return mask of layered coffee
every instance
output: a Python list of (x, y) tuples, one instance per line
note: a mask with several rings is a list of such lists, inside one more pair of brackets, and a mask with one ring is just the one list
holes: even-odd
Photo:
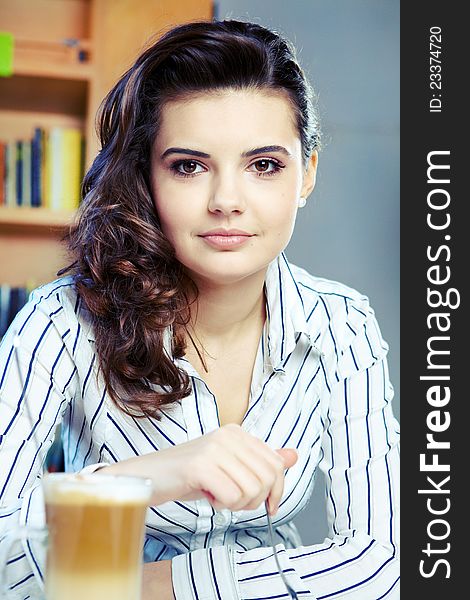
[(83, 477), (76, 475), (45, 482), (46, 517), (49, 534), (49, 540), (46, 573), (46, 600), (104, 600), (109, 597), (115, 600), (137, 600), (141, 594), (142, 551), (146, 510), (150, 499), (151, 489), (148, 481), (136, 478), (90, 475)]

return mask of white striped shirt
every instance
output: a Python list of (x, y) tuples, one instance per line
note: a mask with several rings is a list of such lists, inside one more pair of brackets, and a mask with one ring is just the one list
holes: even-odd
[[(288, 262), (283, 252), (269, 267), (266, 278), (267, 319), (260, 342), (253, 375), (249, 405), (241, 427), (276, 448), (296, 447), (300, 459), (287, 471), (284, 492), (279, 511), (274, 518), (281, 566), (300, 599), (392, 600), (399, 597), (398, 533), (399, 453), (399, 428), (391, 409), (393, 389), (389, 381), (386, 358), (388, 348), (382, 337), (367, 298), (343, 284), (315, 277)], [(78, 471), (97, 462), (111, 463), (186, 442), (219, 427), (216, 399), (198, 373), (185, 358), (175, 361), (189, 373), (193, 393), (162, 412), (162, 420), (136, 419), (119, 410), (108, 397), (97, 369), (93, 332), (70, 278), (63, 278), (35, 290), (0, 345), (0, 536), (19, 523), (43, 524), (44, 514), (40, 482), (45, 456), (53, 440), (56, 425), (61, 423), (66, 471)], [(144, 555), (145, 562), (172, 558), (172, 576), (176, 600), (263, 600), (288, 597), (274, 561), (263, 504), (254, 511), (215, 511), (206, 500), (187, 502), (171, 501), (148, 509)], [(6, 574), (19, 599), (39, 598), (36, 578), (42, 578), (45, 552), (32, 540), (12, 547)], [(310, 499), (317, 467), (325, 473), (329, 536), (321, 543), (305, 547), (292, 520)], [(23, 390), (12, 355), (12, 336), (17, 330), (21, 338), (20, 357), (25, 385)]]

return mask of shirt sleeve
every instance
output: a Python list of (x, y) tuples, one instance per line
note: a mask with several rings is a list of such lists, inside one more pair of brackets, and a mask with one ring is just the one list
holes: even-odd
[[(399, 426), (393, 415), (391, 405), (393, 389), (389, 381), (386, 358), (387, 346), (382, 339), (372, 309), (358, 310), (365, 318), (348, 325), (348, 344), (338, 351), (338, 359), (321, 358), (325, 361), (325, 377), (328, 396), (323, 409), (322, 455), (319, 466), (325, 475), (329, 534), (323, 543), (289, 549), (280, 544), (276, 546), (283, 571), (300, 598), (322, 600), (328, 599), (367, 600), (397, 600), (399, 596), (399, 561), (398, 556), (399, 504)], [(216, 599), (239, 600), (266, 600), (270, 598), (289, 598), (278, 572), (272, 549), (263, 547), (239, 553), (232, 548), (201, 549), (173, 558), (173, 582), (176, 600)]]
[[(52, 318), (53, 309), (41, 297), (30, 301), (18, 314), (2, 340), (0, 347), (0, 552), (6, 562), (5, 580), (14, 598), (38, 597), (38, 580), (42, 579), (42, 573), (45, 556), (42, 542), (25, 537), (11, 544), (9, 538), (23, 526), (40, 527), (44, 524), (44, 505), (40, 483), (47, 452), (54, 440), (56, 427), (61, 421), (63, 413), (74, 394), (77, 381), (76, 367)], [(20, 344), (14, 349), (15, 334)]]

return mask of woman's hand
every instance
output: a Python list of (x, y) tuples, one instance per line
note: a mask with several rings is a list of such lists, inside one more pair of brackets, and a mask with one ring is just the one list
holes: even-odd
[(120, 462), (100, 470), (101, 473), (135, 475), (152, 479), (154, 486), (153, 504), (157, 505), (172, 500), (191, 500), (207, 498), (216, 510), (225, 508), (233, 511), (255, 509), (268, 498), (270, 514), (276, 514), (282, 494), (284, 485), (284, 470), (295, 464), (297, 457), (296, 451), (292, 449), (273, 450), (266, 443), (246, 432), (237, 424), (228, 424), (210, 433), (185, 443), (163, 450)]

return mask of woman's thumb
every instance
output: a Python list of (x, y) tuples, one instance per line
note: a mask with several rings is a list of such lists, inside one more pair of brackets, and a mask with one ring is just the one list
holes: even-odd
[(291, 448), (282, 448), (275, 451), (283, 458), (284, 462), (286, 468), (290, 468), (297, 462), (298, 458), (298, 454), (296, 450)]

